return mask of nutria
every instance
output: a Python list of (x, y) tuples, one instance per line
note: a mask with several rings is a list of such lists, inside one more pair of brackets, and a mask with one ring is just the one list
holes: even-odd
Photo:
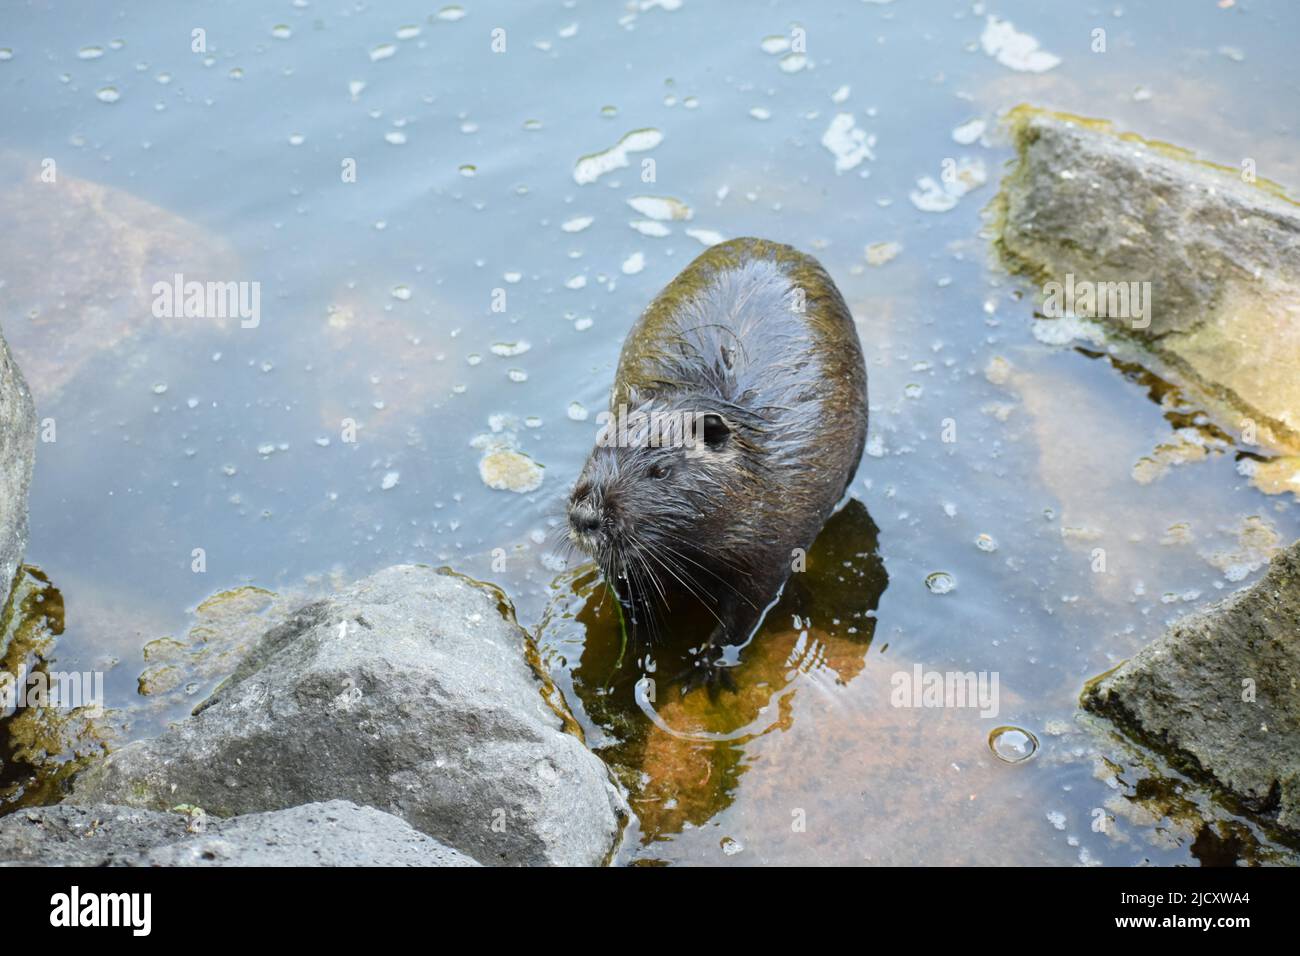
[[(698, 663), (716, 665), (719, 648), (745, 643), (851, 483), (864, 448), (868, 417), (866, 371), (854, 322), (837, 287), (817, 261), (787, 245), (744, 237), (716, 245), (699, 256), (662, 290), (632, 327), (622, 348), (605, 428), (573, 488), (568, 505), (569, 539), (596, 560), (607, 581), (634, 607), (667, 603), (671, 592), (690, 592), (704, 603), (717, 621)], [(704, 669), (710, 682), (725, 675), (711, 665)]]

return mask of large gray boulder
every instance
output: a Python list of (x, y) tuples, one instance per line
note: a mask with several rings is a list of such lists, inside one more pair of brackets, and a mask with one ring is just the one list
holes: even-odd
[(396, 816), (341, 800), (222, 820), (208, 819), (200, 831), (192, 828), (189, 815), (109, 805), (85, 806), (62, 805), (21, 810), (0, 819), (0, 866), (38, 865), (43, 866), (477, 866), (474, 860), (417, 831)]
[(1083, 706), (1113, 720), (1137, 739), (1173, 758), (1176, 764), (1225, 788), (1246, 808), (1282, 828), (1300, 834), (1300, 545), (1299, 541), (1273, 559), (1263, 579), (1217, 603), (1177, 620), (1165, 633), (1124, 664), (1087, 687), (1083, 697)]
[(33, 400), (27, 385), (11, 354), (2, 334), (0, 334), (0, 607), (8, 597), (27, 542), (27, 499), (34, 460), (37, 425)]
[(1199, 161), (1185, 150), (1114, 131), (1108, 123), (1022, 107), (1012, 112), (1011, 127), (1020, 162), (1004, 180), (996, 203), (997, 247), (1010, 267), (1043, 283), (1045, 299), (1050, 297), (1048, 283), (1083, 285), (1150, 283), (1147, 314), (1112, 314), (1108, 306), (1092, 317), (1154, 358), (1155, 370), (1185, 387), (1231, 432), (1282, 456), (1275, 465), (1260, 468), (1256, 483), (1267, 492), (1300, 489), (1300, 311), (1300, 207), (1247, 159), (1239, 169)]
[(221, 818), (340, 798), (381, 809), (485, 864), (597, 865), (609, 861), (629, 810), (602, 762), (585, 747), (558, 692), (529, 662), (534, 652), (499, 591), (446, 570), (399, 565), (385, 570), (327, 600), (308, 605), (268, 632), (230, 679), (189, 717), (153, 740), (131, 743), (90, 768), (74, 783), (73, 803), (110, 803), (158, 809), (189, 803)]

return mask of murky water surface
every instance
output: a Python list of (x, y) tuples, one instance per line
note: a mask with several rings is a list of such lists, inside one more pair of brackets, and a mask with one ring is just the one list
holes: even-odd
[[(1253, 579), (1273, 549), (1300, 536), (1296, 503), (1249, 487), (1230, 441), (1159, 452), (1195, 414), (1159, 384), (1094, 352), (1035, 338), (1032, 290), (991, 263), (981, 218), (1011, 151), (996, 135), (997, 112), (1023, 101), (1103, 118), (1292, 186), (1300, 185), (1298, 11), (1287, 3), (1054, 4), (585, 2), (447, 5), (297, 1), (193, 9), (175, 3), (10, 4), (0, 19), (0, 321), (58, 437), (38, 447), (29, 556), (54, 587), (39, 644), (53, 667), (107, 669), (108, 722), (120, 740), (150, 734), (200, 700), (276, 608), (395, 562), (447, 563), (506, 588), (598, 750), (616, 767), (638, 813), (624, 861), (1131, 864), (1281, 859), (1284, 848), (1075, 712), (1083, 682), (1128, 657), (1175, 617)], [(742, 234), (781, 239), (820, 256), (858, 318), (870, 375), (871, 439), (851, 495), (718, 700), (671, 685), (681, 642), (649, 649), (624, 634), (589, 567), (560, 568), (548, 537), (595, 432), (624, 332), (651, 297), (708, 243)], [(185, 278), (260, 283), (258, 324), (155, 311), (154, 282)], [(996, 706), (928, 707), (927, 674), (976, 673)]]

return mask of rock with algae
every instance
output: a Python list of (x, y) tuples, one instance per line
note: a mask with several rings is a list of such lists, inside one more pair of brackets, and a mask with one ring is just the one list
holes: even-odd
[(1300, 836), (1300, 545), (1299, 541), (1273, 559), (1265, 576), (1253, 585), (1175, 622), (1167, 632), (1119, 667), (1091, 683), (1081, 699), (1085, 708), (1107, 717), (1147, 745), (1170, 756), (1177, 766), (1228, 791), (1244, 808), (1282, 830)]
[(27, 544), (27, 499), (34, 461), (36, 432), (35, 409), (29, 389), (2, 335), (0, 335), (0, 601), (7, 597)]
[(1106, 122), (1021, 106), (1008, 117), (1020, 162), (1004, 180), (994, 207), (998, 234), (995, 244), (1010, 268), (1043, 282), (1110, 283), (1150, 282), (1146, 314), (1096, 315), (1108, 328), (1141, 347), (1158, 371), (1188, 388), (1243, 443), (1277, 455), (1288, 464), (1266, 468), (1267, 490), (1300, 492), (1300, 303), (1300, 207), (1277, 186), (1242, 172), (1198, 160), (1185, 150), (1116, 131)]

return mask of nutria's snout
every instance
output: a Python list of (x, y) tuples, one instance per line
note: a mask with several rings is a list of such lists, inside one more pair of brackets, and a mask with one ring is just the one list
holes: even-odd
[(598, 559), (606, 549), (605, 515), (603, 506), (595, 498), (585, 483), (575, 488), (570, 497), (567, 510), (570, 538), (581, 550)]

